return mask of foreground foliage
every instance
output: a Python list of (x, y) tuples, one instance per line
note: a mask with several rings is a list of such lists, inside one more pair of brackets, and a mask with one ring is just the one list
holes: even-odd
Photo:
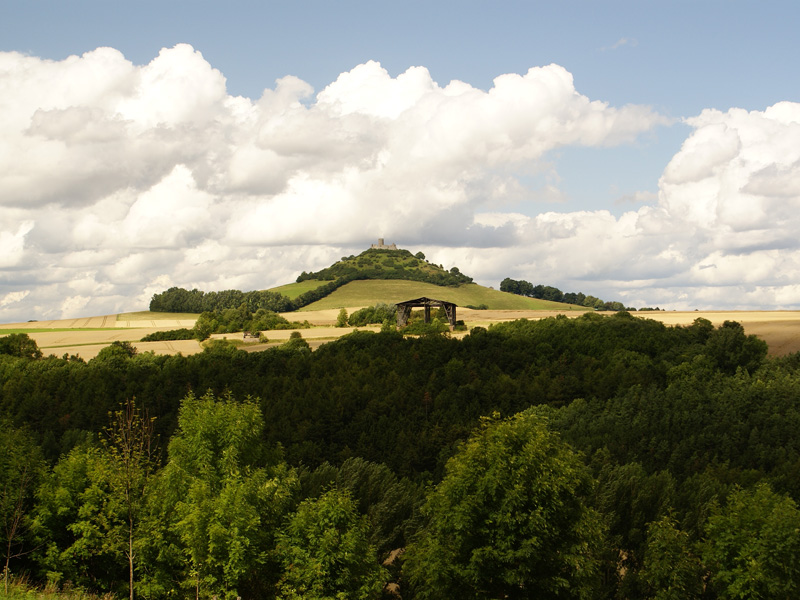
[[(717, 328), (701, 318), (689, 327), (671, 327), (622, 312), (608, 318), (597, 315), (514, 322), (473, 330), (461, 340), (430, 332), (411, 338), (392, 331), (354, 333), (311, 352), (303, 339), (252, 354), (219, 343), (194, 356), (155, 356), (118, 343), (88, 362), (73, 358), (40, 357), (27, 339), (17, 339), (0, 354), (1, 481), (8, 491), (2, 505), (5, 522), (21, 525), (4, 541), (7, 569), (52, 586), (150, 598), (381, 597), (383, 584), (398, 586), (403, 598), (447, 597), (486, 598), (791, 598), (798, 594), (800, 470), (800, 355), (767, 361), (765, 345), (731, 321)], [(152, 422), (152, 452), (146, 458), (136, 440), (137, 423)]]
[(597, 584), (598, 558), (602, 532), (601, 519), (587, 504), (592, 483), (589, 473), (576, 454), (547, 429), (544, 419), (536, 412), (526, 411), (504, 421), (486, 420), (448, 463), (444, 479), (428, 497), (423, 509), (426, 522), (408, 551), (406, 570), (419, 598), (539, 598), (589, 598)]
[(323, 494), (318, 498), (303, 501), (278, 535), (277, 551), (282, 569), (282, 575), (278, 585), (278, 598), (289, 600), (336, 598), (352, 600), (368, 600), (380, 597), (381, 590), (388, 579), (388, 574), (375, 560), (375, 549), (369, 546), (369, 526), (366, 517), (358, 514), (356, 505), (348, 493), (334, 489)]

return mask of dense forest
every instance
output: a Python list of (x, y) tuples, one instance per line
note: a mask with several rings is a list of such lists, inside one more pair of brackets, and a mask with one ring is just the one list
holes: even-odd
[(115, 343), (89, 362), (73, 357), (44, 357), (25, 335), (7, 336), (0, 346), (0, 446), (4, 561), (7, 571), (40, 583), (140, 598), (583, 598), (797, 598), (800, 591), (800, 355), (767, 359), (766, 345), (732, 321), (715, 328), (704, 319), (682, 328), (620, 313), (510, 322), (474, 329), (460, 340), (441, 333), (409, 338), (387, 328), (378, 333), (356, 332), (312, 351), (301, 337), (262, 352), (247, 353), (220, 341), (195, 356), (158, 356)]

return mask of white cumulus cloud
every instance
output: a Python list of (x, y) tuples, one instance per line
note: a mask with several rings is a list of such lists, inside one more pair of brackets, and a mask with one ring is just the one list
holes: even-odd
[(316, 269), (364, 248), (379, 235), (495, 286), (506, 275), (601, 296), (692, 308), (699, 303), (794, 306), (797, 296), (797, 207), (800, 190), (800, 105), (784, 101), (762, 111), (706, 111), (686, 121), (694, 131), (664, 170), (657, 197), (635, 193), (638, 209), (618, 217), (607, 211), (557, 212), (564, 195), (556, 179), (539, 189), (528, 189), (527, 175), (548, 170), (553, 151), (566, 146), (608, 146), (628, 143), (669, 121), (645, 105), (612, 106), (579, 93), (569, 72), (559, 65), (536, 66), (521, 74), (500, 74), (487, 91), (460, 81), (435, 82), (426, 67), (414, 66), (394, 77), (375, 61), (356, 66), (316, 93), (306, 82), (288, 75), (266, 88), (258, 100), (228, 95), (225, 79), (195, 48), (184, 44), (164, 49), (146, 65), (134, 65), (115, 49), (101, 48), (57, 62), (7, 51), (0, 57), (0, 322), (143, 309), (153, 294), (174, 285), (204, 289), (261, 289), (293, 280), (300, 271)]
[[(509, 264), (510, 277), (561, 282), (564, 291), (581, 291), (608, 298), (631, 298), (631, 302), (683, 309), (704, 308), (798, 308), (797, 283), (800, 279), (800, 245), (796, 233), (800, 228), (800, 189), (796, 188), (800, 155), (800, 103), (782, 102), (758, 112), (735, 109), (725, 112), (708, 110), (686, 121), (695, 129), (667, 166), (659, 182), (658, 201), (617, 218), (602, 211), (579, 213), (546, 213), (518, 224), (519, 238), (530, 242), (503, 250), (489, 261), (474, 261), (475, 272), (487, 278), (497, 262)], [(457, 262), (472, 256), (470, 248), (447, 251), (451, 261)]]

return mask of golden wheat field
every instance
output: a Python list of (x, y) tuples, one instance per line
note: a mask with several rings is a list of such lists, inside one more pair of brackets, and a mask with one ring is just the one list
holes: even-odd
[[(202, 346), (195, 340), (151, 342), (139, 342), (142, 337), (152, 332), (193, 326), (197, 315), (189, 315), (139, 312), (71, 319), (12, 324), (0, 324), (0, 333), (25, 331), (34, 339), (45, 354), (64, 355), (76, 355), (88, 360), (96, 356), (101, 349), (115, 341), (130, 341), (141, 352), (151, 351), (160, 354), (192, 354), (202, 351)], [(800, 351), (800, 311), (694, 311), (690, 312), (656, 311), (633, 313), (637, 317), (659, 320), (668, 325), (689, 325), (697, 318), (706, 318), (716, 326), (727, 320), (740, 322), (748, 334), (753, 334), (768, 342), (770, 354), (778, 356)], [(308, 320), (312, 328), (298, 330), (313, 348), (351, 332), (355, 329), (334, 327), (340, 309), (327, 309), (284, 314), (287, 318)], [(576, 317), (583, 313), (578, 311), (526, 310), (476, 310), (459, 308), (457, 317), (465, 321), (468, 327), (482, 326), (486, 327), (494, 323), (522, 318), (537, 319), (563, 314), (569, 317)], [(253, 343), (242, 346), (245, 350), (256, 351), (286, 341), (292, 330), (266, 331), (269, 343)], [(241, 340), (240, 334), (219, 334), (211, 337)], [(349, 314), (362, 307), (345, 307)], [(357, 328), (376, 331), (378, 326)]]

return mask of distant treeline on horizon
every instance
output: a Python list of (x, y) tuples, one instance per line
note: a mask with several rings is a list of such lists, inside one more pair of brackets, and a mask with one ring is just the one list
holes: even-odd
[[(511, 293), (527, 297), (593, 308), (597, 310), (618, 311), (637, 311), (636, 307), (625, 307), (621, 302), (613, 301), (606, 301), (591, 295), (586, 295), (581, 292), (563, 292), (556, 287), (539, 284), (535, 285), (525, 280), (515, 280), (507, 277), (500, 283), (500, 291)], [(659, 308), (644, 307), (637, 310), (646, 311), (659, 311)]]

